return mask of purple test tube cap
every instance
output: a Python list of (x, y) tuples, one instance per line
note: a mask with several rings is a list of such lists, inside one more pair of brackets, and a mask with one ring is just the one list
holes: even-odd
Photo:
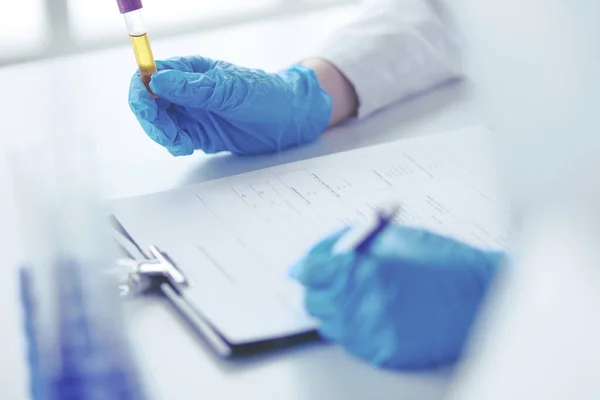
[(122, 14), (140, 9), (144, 6), (142, 6), (142, 1), (140, 0), (117, 0), (117, 3), (119, 7), (120, 13)]

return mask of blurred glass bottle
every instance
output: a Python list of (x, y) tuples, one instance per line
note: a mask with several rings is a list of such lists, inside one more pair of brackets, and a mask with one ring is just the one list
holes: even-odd
[(131, 347), (123, 317), (117, 282), (110, 273), (117, 256), (109, 235), (107, 219), (100, 208), (94, 170), (94, 152), (88, 128), (77, 122), (76, 112), (69, 120), (59, 108), (76, 109), (74, 96), (70, 90), (72, 83), (58, 71), (48, 71), (52, 76), (43, 90), (48, 90), (48, 98), (60, 98), (61, 102), (48, 104), (46, 110), (40, 110), (40, 118), (46, 118), (47, 130), (12, 153), (10, 162), (14, 181), (24, 255), (21, 279), (22, 300), (25, 312), (25, 330), (28, 337), (31, 387), (35, 400), (146, 399), (136, 359)]

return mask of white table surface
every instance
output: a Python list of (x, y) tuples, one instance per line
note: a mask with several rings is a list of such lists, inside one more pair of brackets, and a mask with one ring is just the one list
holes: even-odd
[[(185, 158), (174, 158), (144, 135), (127, 104), (128, 83), (135, 67), (128, 39), (124, 36), (122, 47), (66, 58), (0, 69), (0, 150), (48, 133), (52, 126), (94, 138), (103, 196), (110, 198), (153, 192), (258, 168), (412, 136), (489, 122), (482, 109), (484, 93), (501, 91), (504, 83), (495, 79), (496, 71), (507, 71), (509, 77), (517, 77), (517, 68), (508, 60), (483, 74), (473, 82), (486, 63), (480, 61), (481, 51), (499, 59), (498, 47), (505, 38), (484, 32), (482, 23), (462, 26), (466, 40), (465, 64), (469, 79), (388, 109), (361, 123), (351, 123), (330, 131), (314, 144), (279, 154), (256, 158), (208, 157), (200, 153)], [(241, 362), (217, 361), (160, 299), (144, 299), (128, 304), (127, 312), (139, 350), (157, 399), (272, 399), (308, 400), (319, 399), (436, 399), (441, 398), (448, 383), (449, 371), (405, 373), (376, 370), (349, 356), (335, 346), (319, 344)], [(281, 20), (252, 24), (154, 42), (153, 47), (157, 59), (193, 53), (274, 71), (306, 56), (331, 31), (357, 14), (353, 7), (343, 7)], [(0, 158), (0, 240), (4, 276), (0, 281), (0, 399), (15, 400), (27, 398), (27, 371), (15, 272), (20, 253), (14, 229), (15, 220), (7, 169)], [(464, 1), (459, 10), (462, 16), (487, 16), (487, 21), (496, 21), (496, 28), (503, 24), (502, 19), (488, 16), (494, 12), (476, 1)], [(517, 95), (511, 108), (517, 110), (527, 106), (527, 97), (520, 103)], [(516, 37), (526, 24), (515, 23), (511, 28)], [(539, 47), (545, 42), (540, 37), (530, 41)], [(60, 88), (59, 93), (51, 93), (52, 81)], [(468, 30), (477, 28), (477, 41)]]

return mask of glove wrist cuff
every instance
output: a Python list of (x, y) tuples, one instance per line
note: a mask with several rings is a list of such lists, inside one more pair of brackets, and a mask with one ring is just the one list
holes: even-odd
[(283, 79), (290, 83), (295, 94), (295, 102), (301, 107), (295, 107), (296, 110), (305, 110), (304, 115), (297, 115), (296, 118), (300, 118), (305, 119), (303, 136), (307, 141), (311, 141), (323, 134), (331, 121), (333, 100), (330, 95), (324, 90), (319, 81), (316, 72), (313, 68), (304, 65), (294, 64), (289, 67), (282, 75)]

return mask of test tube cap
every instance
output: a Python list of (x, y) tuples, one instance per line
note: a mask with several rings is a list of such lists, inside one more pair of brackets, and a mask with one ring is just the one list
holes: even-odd
[(140, 9), (143, 7), (142, 2), (141, 0), (117, 0), (117, 1), (121, 15), (122, 14)]

